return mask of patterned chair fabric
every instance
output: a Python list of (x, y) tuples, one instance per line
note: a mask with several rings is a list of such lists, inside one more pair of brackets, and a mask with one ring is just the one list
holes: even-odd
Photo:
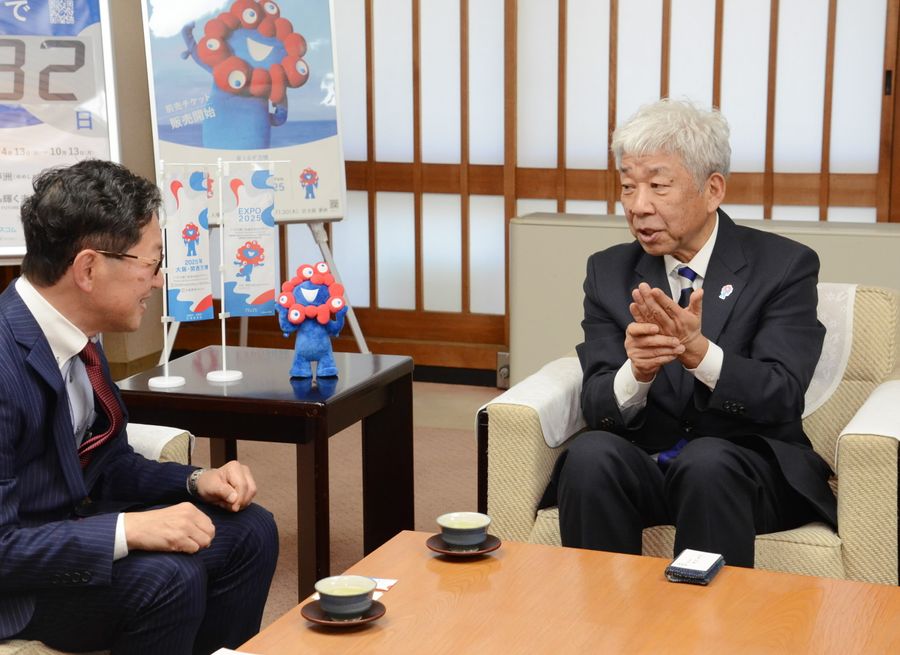
[[(804, 419), (804, 428), (815, 449), (838, 473), (830, 482), (837, 496), (839, 529), (837, 533), (822, 523), (812, 523), (793, 530), (757, 536), (754, 566), (764, 569), (898, 585), (898, 433), (900, 429), (900, 386), (890, 381), (900, 379), (900, 292), (892, 289), (857, 286), (853, 306), (852, 345), (843, 376), (829, 399)], [(504, 403), (502, 395), (486, 407), (486, 451), (478, 454), (487, 458), (487, 511), (493, 518), (492, 530), (502, 539), (560, 545), (558, 508), (536, 509), (555, 462), (567, 443), (552, 449), (545, 442), (538, 413), (533, 407)], [(658, 526), (643, 531), (643, 554), (672, 558), (674, 526)], [(581, 388), (562, 389), (553, 377), (546, 394), (577, 394)], [(853, 425), (867, 425), (866, 433), (844, 432), (854, 418)], [(887, 422), (899, 426), (894, 430), (869, 429)], [(872, 414), (880, 418), (873, 421), (857, 421)], [(880, 388), (876, 404), (873, 391)]]

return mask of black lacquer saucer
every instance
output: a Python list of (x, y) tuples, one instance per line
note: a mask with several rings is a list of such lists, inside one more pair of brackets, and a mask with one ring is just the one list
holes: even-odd
[(445, 555), (453, 557), (469, 557), (481, 555), (491, 552), (499, 548), (501, 544), (500, 539), (495, 536), (488, 534), (484, 542), (471, 546), (459, 546), (447, 544), (439, 533), (429, 537), (426, 541), (426, 546), (433, 551)]
[(386, 611), (386, 607), (378, 601), (373, 601), (371, 606), (361, 615), (345, 619), (341, 618), (334, 618), (323, 611), (318, 600), (314, 600), (300, 607), (301, 615), (306, 619), (316, 624), (331, 627), (349, 627), (362, 625), (374, 621), (384, 615)]

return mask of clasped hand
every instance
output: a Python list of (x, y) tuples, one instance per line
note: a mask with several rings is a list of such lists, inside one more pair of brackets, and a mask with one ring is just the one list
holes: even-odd
[[(192, 503), (185, 502), (160, 509), (125, 514), (125, 524), (126, 542), (129, 550), (139, 550), (194, 553), (210, 545), (215, 535), (215, 527), (209, 517)], [(197, 480), (198, 497), (203, 501), (233, 512), (240, 511), (249, 505), (256, 494), (257, 487), (249, 468), (236, 461), (232, 461), (219, 468), (206, 470)]]
[(666, 292), (642, 282), (632, 293), (633, 302), (628, 306), (635, 322), (628, 325), (626, 331), (625, 348), (636, 379), (643, 382), (650, 382), (662, 366), (678, 358), (686, 368), (696, 368), (706, 353), (708, 342), (700, 333), (703, 289), (693, 291), (687, 308), (681, 308)]

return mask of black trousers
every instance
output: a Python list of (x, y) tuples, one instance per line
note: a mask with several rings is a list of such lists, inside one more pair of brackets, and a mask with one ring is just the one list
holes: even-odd
[(38, 591), (35, 611), (30, 622), (16, 638), (37, 639), (57, 649), (76, 652), (111, 649), (113, 655), (186, 655), (191, 653), (207, 655), (223, 646), (235, 648), (258, 632), (278, 554), (278, 535), (272, 514), (254, 503), (241, 512), (233, 513), (206, 504), (197, 504), (199, 508), (210, 516), (217, 529), (210, 547), (193, 554), (135, 551), (113, 563), (112, 585)]
[(754, 541), (756, 535), (790, 529), (810, 520), (812, 515), (806, 501), (788, 484), (776, 462), (763, 448), (746, 447), (725, 439), (704, 437), (689, 441), (664, 473), (647, 453), (622, 437), (608, 432), (596, 431), (582, 434), (571, 445), (558, 472), (558, 497), (562, 543), (568, 546), (635, 554), (641, 554), (642, 528), (673, 523), (676, 527), (675, 554), (686, 548), (721, 553), (727, 564), (748, 567), (754, 565)]

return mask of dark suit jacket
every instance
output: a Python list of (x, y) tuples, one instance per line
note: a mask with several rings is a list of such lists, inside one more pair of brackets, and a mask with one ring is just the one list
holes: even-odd
[[(65, 385), (47, 339), (11, 283), (0, 297), (0, 639), (18, 633), (29, 621), (34, 609), (34, 590), (63, 586), (107, 585), (111, 583), (116, 513), (99, 513), (81, 519), (73, 511), (89, 496), (96, 508), (139, 501), (149, 505), (188, 500), (185, 483), (192, 468), (174, 463), (161, 464), (136, 455), (126, 440), (126, 430), (99, 448), (89, 466), (83, 472), (79, 465)], [(101, 357), (105, 376), (111, 381), (105, 356)]]
[(725, 351), (721, 374), (714, 391), (694, 379), (677, 360), (663, 367), (651, 385), (646, 406), (629, 426), (625, 426), (613, 393), (613, 377), (627, 358), (624, 346), (625, 329), (633, 320), (628, 308), (632, 291), (642, 281), (666, 291), (670, 289), (662, 257), (648, 256), (637, 242), (618, 245), (593, 255), (588, 261), (585, 294), (584, 342), (576, 348), (583, 368), (582, 408), (589, 427), (619, 434), (652, 453), (669, 447), (681, 438), (712, 436), (726, 438), (773, 454), (791, 486), (808, 499), (825, 521), (836, 526), (836, 504), (827, 482), (831, 470), (813, 450), (801, 424), (804, 396), (821, 352), (825, 329), (817, 320), (817, 281), (819, 262), (814, 250), (775, 234), (738, 226), (720, 209), (718, 233), (703, 286), (702, 333)]

